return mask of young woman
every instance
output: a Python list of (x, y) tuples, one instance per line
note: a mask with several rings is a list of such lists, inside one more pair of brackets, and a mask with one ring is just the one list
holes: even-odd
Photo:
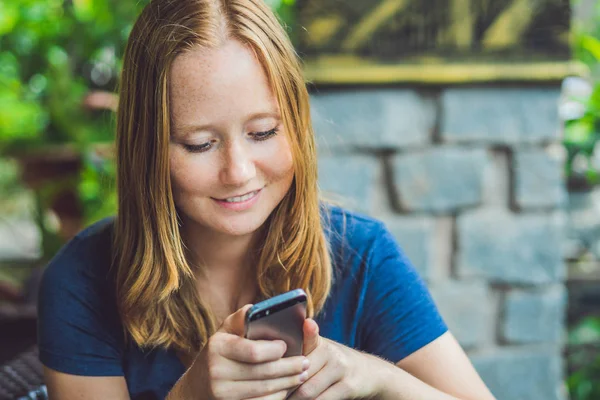
[[(116, 218), (99, 222), (81, 233), (58, 253), (45, 272), (39, 300), (39, 348), (51, 399), (294, 399), (494, 399), (439, 315), (422, 281), (382, 223), (329, 205), (319, 200), (315, 144), (310, 121), (308, 96), (298, 60), (282, 27), (262, 0), (155, 0), (146, 7), (133, 28), (126, 51), (118, 107), (117, 147), (119, 208)], [(254, 341), (243, 338), (244, 314), (251, 303), (300, 287), (308, 294), (308, 316), (304, 326), (304, 355), (284, 358), (285, 344), (281, 341)]]

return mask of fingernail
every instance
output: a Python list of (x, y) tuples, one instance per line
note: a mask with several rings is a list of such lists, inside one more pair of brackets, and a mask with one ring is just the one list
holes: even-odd
[(304, 371), (308, 370), (310, 366), (310, 362), (309, 359), (305, 358), (302, 363), (302, 367), (303, 371)]
[(306, 371), (302, 373), (301, 372), (299, 379), (300, 377), (300, 381), (302, 382), (306, 381), (308, 377), (308, 373)]

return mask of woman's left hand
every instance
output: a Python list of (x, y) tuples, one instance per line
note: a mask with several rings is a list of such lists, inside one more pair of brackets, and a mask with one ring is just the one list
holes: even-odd
[(298, 387), (288, 399), (293, 400), (329, 400), (370, 398), (377, 396), (381, 389), (381, 378), (385, 371), (392, 365), (374, 356), (360, 352), (325, 338), (319, 336), (319, 327), (313, 319), (306, 319), (304, 326), (304, 342), (303, 353), (310, 361), (310, 366), (308, 370), (308, 379)]

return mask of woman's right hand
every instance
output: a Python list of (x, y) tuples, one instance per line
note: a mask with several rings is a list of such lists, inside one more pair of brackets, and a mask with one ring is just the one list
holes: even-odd
[(307, 379), (308, 359), (303, 356), (282, 358), (287, 348), (285, 342), (278, 340), (252, 340), (244, 338), (244, 321), (246, 312), (252, 305), (246, 305), (236, 312), (227, 317), (216, 333), (210, 337), (206, 345), (196, 358), (195, 363), (202, 373), (202, 385), (209, 400), (244, 400), (248, 399), (281, 400), (285, 399), (290, 392)]

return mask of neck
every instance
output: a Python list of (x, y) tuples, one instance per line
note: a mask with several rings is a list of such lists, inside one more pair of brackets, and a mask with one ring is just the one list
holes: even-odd
[(211, 304), (212, 310), (216, 315), (223, 318), (240, 308), (245, 304), (253, 303), (256, 297), (258, 289), (258, 283), (256, 277), (256, 268), (257, 254), (255, 250), (257, 240), (260, 236), (260, 232), (242, 236), (230, 236), (207, 231), (192, 222), (186, 221), (181, 231), (182, 236), (188, 250), (188, 255), (191, 266), (195, 269), (198, 289), (202, 296)]
[(189, 261), (196, 274), (199, 283), (212, 284), (234, 288), (240, 284), (247, 284), (251, 282), (256, 282), (256, 266), (258, 255), (257, 249), (263, 233), (261, 229), (250, 234), (241, 236), (234, 236), (216, 233), (213, 231), (209, 231), (191, 221), (187, 220), (183, 225), (181, 231), (182, 237), (188, 250)]
[(182, 230), (182, 235), (188, 250), (191, 264), (199, 270), (219, 270), (238, 271), (244, 269), (252, 257), (251, 247), (253, 240), (253, 235), (235, 236), (234, 237), (212, 232), (207, 232), (191, 223), (186, 223)]

